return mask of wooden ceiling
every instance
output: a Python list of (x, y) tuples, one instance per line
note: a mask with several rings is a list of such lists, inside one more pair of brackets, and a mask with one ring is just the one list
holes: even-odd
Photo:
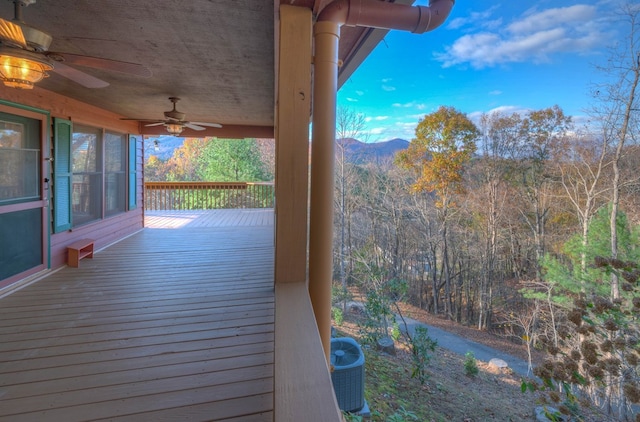
[[(88, 89), (53, 72), (50, 77), (39, 83), (35, 89), (46, 89), (127, 117), (163, 119), (163, 112), (172, 109), (168, 97), (181, 97), (178, 107), (190, 121), (214, 122), (229, 126), (271, 128), (274, 123), (274, 44), (278, 5), (285, 4), (309, 8), (316, 13), (332, 0), (232, 0), (166, 0), (144, 1), (116, 0), (38, 0), (33, 4), (23, 8), (22, 16), (24, 22), (53, 36), (53, 42), (48, 50), (92, 56), (142, 64), (151, 70), (153, 76), (145, 78), (111, 71), (74, 67), (109, 83), (106, 88)], [(357, 28), (343, 28), (339, 55), (345, 64), (341, 69), (340, 83), (343, 83), (384, 35), (386, 31)], [(10, 21), (14, 17), (12, 1), (0, 1), (0, 17)]]

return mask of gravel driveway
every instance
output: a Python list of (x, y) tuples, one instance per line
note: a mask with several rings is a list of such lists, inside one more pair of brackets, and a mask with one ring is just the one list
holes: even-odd
[[(488, 362), (494, 358), (503, 360), (515, 373), (525, 377), (533, 375), (529, 370), (527, 361), (521, 359), (479, 343), (472, 341), (453, 333), (420, 322), (412, 318), (404, 317), (409, 334), (413, 335), (417, 326), (422, 326), (428, 329), (428, 336), (438, 342), (438, 346), (442, 347), (463, 356), (470, 351), (473, 353), (475, 358), (481, 361)], [(400, 328), (404, 331), (405, 327), (402, 319), (398, 316), (395, 317)]]

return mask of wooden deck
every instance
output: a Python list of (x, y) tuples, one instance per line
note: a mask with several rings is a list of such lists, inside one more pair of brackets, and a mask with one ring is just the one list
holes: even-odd
[(81, 261), (79, 268), (65, 268), (0, 300), (0, 421), (78, 421), (82, 420), (141, 421), (273, 421), (274, 367), (273, 210), (235, 210), (238, 218), (232, 220), (227, 213), (206, 213), (175, 215), (171, 219), (149, 214), (144, 230)]
[(152, 228), (187, 228), (208, 227), (269, 226), (273, 227), (273, 222), (274, 218), (273, 209), (219, 209), (215, 210), (172, 211), (145, 211), (145, 226)]

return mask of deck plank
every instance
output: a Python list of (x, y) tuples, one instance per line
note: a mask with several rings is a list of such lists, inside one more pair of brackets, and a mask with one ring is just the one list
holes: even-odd
[(204, 212), (177, 212), (169, 216), (147, 215), (144, 230), (95, 254), (94, 260), (83, 260), (80, 268), (65, 268), (0, 300), (0, 421), (85, 420), (116, 420), (149, 421), (198, 420), (273, 421), (274, 305), (273, 265), (273, 210), (217, 210)]

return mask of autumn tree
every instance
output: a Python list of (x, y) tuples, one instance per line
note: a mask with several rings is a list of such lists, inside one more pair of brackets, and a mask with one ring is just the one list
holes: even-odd
[(158, 156), (154, 155), (150, 155), (146, 160), (144, 168), (144, 175), (146, 181), (164, 181), (166, 173), (166, 163), (159, 158)]
[[(452, 313), (451, 294), (451, 277), (448, 246), (448, 228), (449, 214), (456, 208), (455, 195), (464, 192), (463, 175), (466, 164), (471, 160), (476, 149), (476, 140), (480, 132), (466, 115), (452, 107), (441, 106), (437, 111), (426, 116), (420, 121), (415, 130), (415, 137), (411, 142), (407, 150), (400, 152), (396, 158), (398, 165), (413, 171), (416, 177), (411, 189), (416, 192), (426, 192), (435, 194), (440, 226), (441, 244), (441, 262), (445, 294), (444, 307), (445, 314), (450, 317)], [(438, 313), (438, 298), (434, 296), (434, 310)]]
[(166, 177), (167, 181), (196, 181), (200, 180), (200, 175), (202, 168), (200, 158), (203, 151), (206, 147), (208, 143), (208, 139), (196, 138), (186, 138), (183, 143), (179, 148), (175, 149), (173, 154), (166, 163), (167, 172)]
[(551, 201), (554, 195), (555, 185), (549, 169), (551, 161), (557, 153), (560, 141), (572, 127), (570, 116), (566, 116), (558, 105), (546, 109), (529, 112), (524, 118), (521, 125), (517, 155), (519, 159), (519, 174), (517, 179), (521, 194), (521, 215), (533, 234), (535, 246), (535, 260), (536, 278), (540, 279), (540, 270), (539, 263), (545, 254), (546, 242), (546, 230), (551, 210)]
[(260, 160), (264, 167), (265, 173), (265, 180), (274, 180), (275, 176), (275, 164), (276, 160), (275, 143), (275, 139), (265, 138), (258, 138), (255, 140), (260, 156)]

